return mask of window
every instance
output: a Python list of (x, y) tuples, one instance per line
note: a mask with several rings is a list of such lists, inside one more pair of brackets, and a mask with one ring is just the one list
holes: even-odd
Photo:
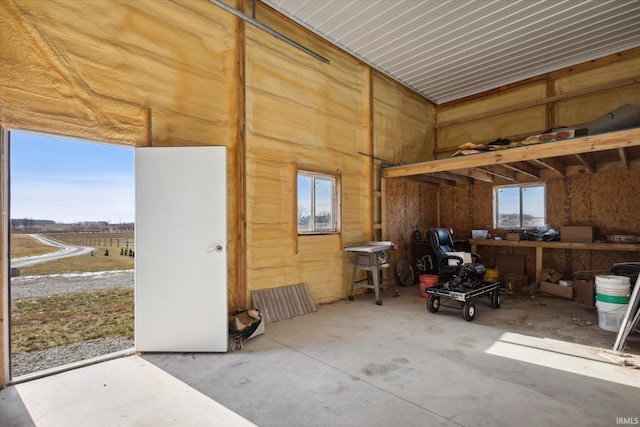
[(337, 233), (339, 230), (338, 205), (338, 180), (336, 176), (306, 171), (298, 171), (297, 182), (297, 212), (298, 234), (320, 234)]
[(546, 223), (545, 194), (545, 184), (537, 183), (529, 184), (505, 186), (499, 186), (494, 188), (494, 216), (495, 228), (501, 228), (514, 229), (541, 226)]

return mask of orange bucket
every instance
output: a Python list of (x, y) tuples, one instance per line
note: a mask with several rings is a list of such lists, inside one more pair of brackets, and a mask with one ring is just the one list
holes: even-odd
[(419, 276), (420, 288), (420, 296), (423, 298), (429, 298), (429, 294), (426, 292), (426, 288), (436, 285), (438, 282), (438, 276), (430, 274), (422, 274)]

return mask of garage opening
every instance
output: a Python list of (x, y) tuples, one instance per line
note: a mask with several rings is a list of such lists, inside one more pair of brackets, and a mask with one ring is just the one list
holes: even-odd
[(135, 250), (134, 229), (135, 207), (134, 148), (67, 138), (46, 134), (11, 130), (7, 136), (8, 174), (8, 239), (11, 273), (8, 286), (9, 335), (10, 373), (13, 381), (55, 372), (134, 348), (134, 270)]

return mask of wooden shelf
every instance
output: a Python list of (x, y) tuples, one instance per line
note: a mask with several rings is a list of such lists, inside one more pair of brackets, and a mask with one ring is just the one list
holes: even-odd
[(471, 245), (488, 246), (515, 247), (545, 248), (552, 249), (565, 249), (586, 250), (609, 251), (619, 251), (640, 252), (640, 244), (595, 242), (589, 243), (573, 242), (551, 241), (546, 242), (542, 241), (512, 241), (508, 240), (474, 239), (470, 239), (469, 242)]
[(383, 169), (383, 178), (413, 177), (427, 181), (454, 185), (471, 184), (476, 181), (493, 182), (497, 178), (513, 182), (540, 178), (545, 174), (560, 176), (568, 175), (572, 169), (579, 173), (594, 173), (602, 171), (619, 171), (633, 169), (640, 169), (640, 127), (625, 130), (543, 143), (539, 143), (509, 148), (398, 166), (387, 167)]
[(499, 240), (482, 239), (482, 240), (472, 239), (468, 241), (471, 245), (471, 252), (477, 252), (477, 246), (483, 246), (506, 247), (531, 248), (535, 249), (535, 273), (537, 278), (542, 270), (542, 261), (543, 249), (589, 250), (594, 251), (611, 251), (640, 252), (640, 244), (608, 243), (604, 243), (598, 242), (588, 243), (553, 241), (546, 242), (542, 241), (521, 241)]

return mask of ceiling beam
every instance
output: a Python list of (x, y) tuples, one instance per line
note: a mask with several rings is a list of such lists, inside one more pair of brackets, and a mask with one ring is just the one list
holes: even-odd
[(505, 168), (501, 165), (497, 166), (486, 166), (479, 168), (475, 168), (478, 170), (497, 177), (507, 180), (512, 181), (516, 181), (516, 175), (515, 171)]
[(447, 181), (452, 181), (458, 183), (469, 184), (473, 184), (473, 180), (468, 177), (463, 175), (457, 174), (453, 171), (449, 172), (438, 172), (430, 175)]
[(493, 175), (489, 174), (486, 172), (476, 169), (470, 168), (468, 169), (461, 169), (452, 171), (450, 172), (466, 176), (475, 180), (484, 181), (484, 182), (493, 183), (494, 181)]
[(548, 158), (546, 159), (533, 159), (532, 162), (536, 163), (562, 176), (566, 176), (566, 166), (558, 160), (554, 158)]
[(501, 165), (508, 168), (532, 178), (539, 178), (540, 174), (539, 169), (527, 163), (517, 162), (518, 163), (505, 164)]
[(580, 154), (576, 154), (574, 155), (578, 160), (578, 161), (588, 169), (591, 174), (592, 172), (592, 174), (596, 172), (596, 166), (595, 162), (585, 156), (586, 155)]
[(629, 170), (629, 160), (627, 150), (626, 148), (620, 148), (619, 147), (618, 152), (620, 158), (620, 162), (622, 163), (624, 170)]

